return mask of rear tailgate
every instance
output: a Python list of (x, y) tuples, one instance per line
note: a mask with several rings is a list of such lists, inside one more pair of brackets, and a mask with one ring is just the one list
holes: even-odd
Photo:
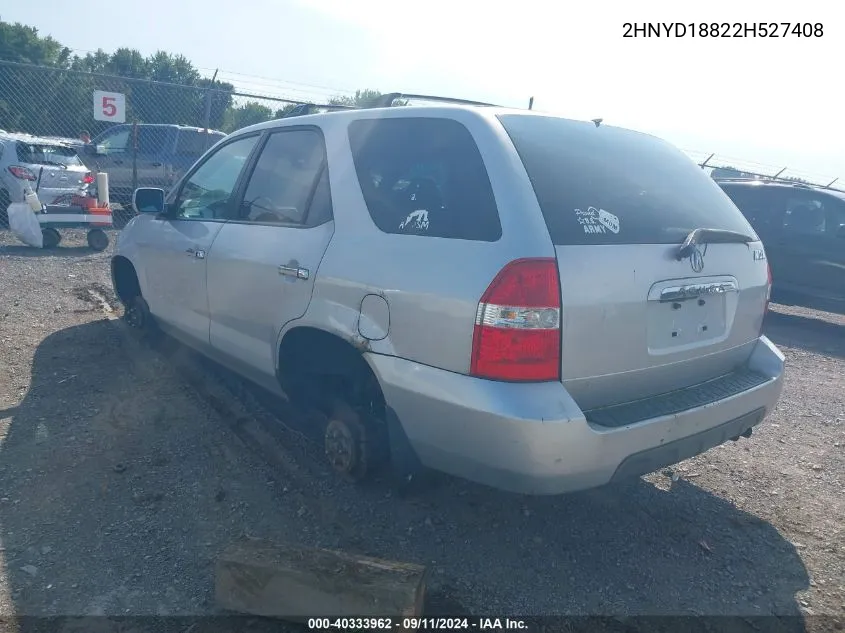
[[(654, 137), (622, 129), (528, 114), (500, 115), (531, 180), (557, 253), (562, 293), (562, 379), (572, 397), (586, 410), (666, 393), (723, 376), (744, 365), (760, 333), (767, 294), (767, 272), (762, 247), (752, 228), (717, 184), (679, 150)], [(695, 228), (722, 229), (747, 235), (747, 243), (702, 243), (689, 258), (678, 259), (679, 246)]]

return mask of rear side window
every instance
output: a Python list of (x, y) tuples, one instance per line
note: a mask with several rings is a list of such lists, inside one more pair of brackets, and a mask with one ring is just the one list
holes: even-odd
[(360, 120), (350, 124), (349, 137), (358, 180), (371, 217), (378, 228), (387, 233), (483, 241), (497, 241), (501, 236), (501, 227), (492, 188), (481, 155), (469, 131), (460, 123), (449, 118), (407, 118)]
[(73, 167), (82, 166), (82, 163), (74, 149), (65, 146), (42, 144), (33, 144), (22, 142), (18, 142), (17, 147), (17, 158), (19, 162), (48, 166)]
[(696, 227), (736, 231), (756, 238), (753, 229), (716, 183), (679, 150), (658, 139), (632, 131), (557, 118), (529, 115), (499, 115), (500, 120), (510, 137), (528, 173), (554, 243), (558, 245), (651, 244), (672, 244), (682, 242), (688, 233)]
[(828, 236), (835, 237), (841, 224), (845, 223), (845, 214), (842, 209), (843, 204), (841, 200), (829, 195), (812, 192), (795, 191), (790, 193), (786, 201), (786, 209), (783, 222), (784, 232), (791, 235), (802, 236)]
[(179, 131), (176, 148), (176, 154), (180, 156), (191, 156), (198, 157), (220, 140), (220, 136), (197, 130), (183, 130)]

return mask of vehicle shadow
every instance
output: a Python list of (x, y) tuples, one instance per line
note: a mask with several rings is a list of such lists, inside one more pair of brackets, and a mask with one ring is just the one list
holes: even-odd
[[(261, 530), (264, 521), (287, 525), (297, 509), (281, 505), (271, 516), (263, 510), (274, 505), (274, 497), (261, 461), (241, 447), (223, 422), (205, 407), (156, 355), (134, 339), (118, 320), (104, 319), (58, 331), (44, 339), (34, 353), (28, 390), (18, 404), (0, 408), (0, 427), (4, 432), (0, 446), (0, 615), (18, 617), (18, 631), (53, 630), (105, 631), (129, 629), (105, 627), (105, 615), (144, 615), (131, 630), (142, 631), (153, 622), (149, 616), (214, 614), (213, 588), (215, 555), (233, 540), (251, 529)], [(91, 616), (96, 626), (65, 630), (45, 619), (52, 616)], [(172, 618), (171, 624), (181, 631), (189, 625)]]
[[(804, 630), (803, 619), (794, 594), (808, 587), (808, 574), (794, 546), (783, 538), (771, 524), (680, 478), (666, 491), (644, 480), (560, 497), (529, 498), (502, 493), (455, 480), (403, 504), (388, 507), (382, 521), (406, 528), (399, 546), (390, 555), (425, 558), (433, 540), (438, 550), (430, 592), (433, 612), (453, 613), (469, 581), (473, 584), (472, 592), (500, 613), (516, 604), (527, 604), (529, 612), (551, 615), (662, 617), (669, 616), (780, 616), (787, 630)], [(352, 537), (352, 545), (367, 541), (366, 526)], [(447, 607), (436, 607), (441, 598)]]
[(781, 345), (785, 347), (797, 347), (812, 352), (845, 358), (845, 324), (824, 320), (820, 318), (770, 310), (766, 316), (764, 324), (764, 333), (777, 345)]
[(8, 430), (0, 448), (0, 552), (7, 585), (0, 595), (18, 615), (91, 616), (106, 615), (213, 614), (213, 566), (216, 553), (239, 533), (288, 540), (428, 565), (430, 572), (428, 614), (453, 614), (482, 605), (495, 615), (564, 614), (587, 615), (782, 615), (783, 630), (804, 630), (794, 594), (808, 586), (808, 574), (794, 547), (772, 526), (686, 480), (675, 481), (667, 491), (639, 479), (624, 486), (559, 497), (525, 498), (446, 478), (441, 485), (407, 498), (391, 497), (381, 484), (358, 488), (333, 477), (317, 480), (295, 502), (287, 486), (268, 486), (248, 449), (226, 439), (225, 421), (200, 402), (165, 359), (128, 336), (120, 322), (103, 320), (61, 330), (45, 339), (34, 354), (30, 387), (20, 405), (0, 411)]

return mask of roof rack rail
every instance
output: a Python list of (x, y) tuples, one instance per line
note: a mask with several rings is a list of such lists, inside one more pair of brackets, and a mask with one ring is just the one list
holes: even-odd
[(465, 105), (480, 106), (499, 107), (494, 104), (463, 99), (440, 96), (405, 93), (395, 92), (382, 95), (374, 99), (370, 107), (391, 107), (396, 99), (411, 99)]
[(787, 178), (778, 178), (762, 176), (758, 177), (748, 176), (750, 177), (720, 177), (718, 176), (712, 179), (718, 182), (757, 182), (766, 184), (770, 183), (787, 184), (796, 187), (811, 189), (816, 188), (824, 188), (824, 186), (811, 183), (794, 180)]
[(281, 116), (281, 118), (286, 118), (311, 114), (319, 110), (334, 111), (350, 110), (357, 109), (357, 107), (348, 105), (334, 104), (301, 103), (296, 105), (293, 109)]

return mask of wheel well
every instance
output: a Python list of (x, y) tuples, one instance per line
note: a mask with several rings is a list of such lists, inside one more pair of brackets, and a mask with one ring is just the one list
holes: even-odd
[(140, 286), (135, 269), (131, 262), (126, 258), (121, 256), (117, 256), (112, 259), (112, 270), (115, 292), (123, 304), (127, 305), (133, 298), (141, 295)]
[(359, 350), (342, 338), (319, 329), (308, 327), (297, 327), (285, 334), (279, 348), (279, 377), (282, 387), (290, 398), (324, 410), (331, 405), (333, 397), (341, 397), (353, 407), (365, 410), (383, 421), (385, 413), (385, 401), (378, 380)]

